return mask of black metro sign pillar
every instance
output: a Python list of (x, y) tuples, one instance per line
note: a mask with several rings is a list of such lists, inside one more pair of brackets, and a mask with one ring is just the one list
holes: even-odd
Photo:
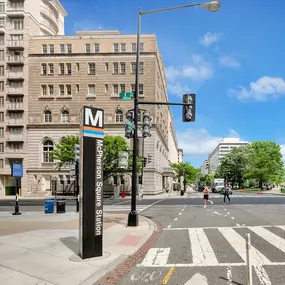
[(83, 259), (102, 256), (103, 252), (103, 246), (102, 242), (103, 238), (103, 150), (104, 128), (104, 110), (90, 107), (83, 107), (81, 111), (80, 142), (80, 205), (79, 220), (80, 224), (79, 231), (80, 255)]

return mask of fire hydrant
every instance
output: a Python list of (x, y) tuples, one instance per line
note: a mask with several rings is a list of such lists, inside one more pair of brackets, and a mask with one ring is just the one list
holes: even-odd
[(126, 197), (126, 193), (124, 188), (121, 195), (123, 199), (124, 198)]

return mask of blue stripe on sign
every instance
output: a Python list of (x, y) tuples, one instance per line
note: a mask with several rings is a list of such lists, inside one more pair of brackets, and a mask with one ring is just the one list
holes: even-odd
[(95, 135), (104, 136), (104, 132), (93, 131), (89, 130), (84, 130), (83, 132), (84, 134), (88, 134)]

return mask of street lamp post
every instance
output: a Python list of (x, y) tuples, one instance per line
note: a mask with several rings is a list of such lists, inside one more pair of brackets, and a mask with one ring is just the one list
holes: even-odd
[(141, 11), (141, 9), (138, 10), (138, 21), (137, 32), (136, 67), (135, 89), (134, 100), (134, 122), (135, 128), (133, 136), (133, 154), (132, 171), (131, 210), (128, 217), (128, 226), (138, 226), (139, 222), (138, 218), (138, 214), (136, 210), (136, 205), (137, 183), (137, 168), (138, 146), (137, 148), (138, 132), (137, 130), (138, 126), (138, 109), (139, 103), (138, 99), (139, 91), (139, 76), (140, 54), (140, 44), (141, 22), (141, 16), (143, 15), (156, 13), (192, 7), (199, 6), (211, 12), (215, 12), (219, 10), (221, 6), (220, 0), (212, 0), (214, 1), (207, 2), (203, 4), (190, 4), (186, 5), (160, 9), (147, 11), (145, 12)]

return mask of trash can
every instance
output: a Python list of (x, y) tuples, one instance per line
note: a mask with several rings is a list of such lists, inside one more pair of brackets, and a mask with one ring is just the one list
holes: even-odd
[(53, 213), (54, 213), (54, 200), (50, 199), (49, 200), (45, 200), (45, 212), (46, 214)]
[(66, 211), (66, 200), (58, 200), (56, 201), (57, 207), (57, 213), (65, 213)]

